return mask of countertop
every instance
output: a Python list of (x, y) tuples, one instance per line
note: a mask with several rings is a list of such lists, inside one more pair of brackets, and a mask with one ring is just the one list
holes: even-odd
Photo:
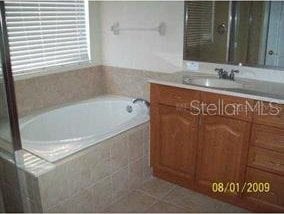
[[(164, 85), (195, 90), (198, 90), (206, 92), (217, 93), (225, 95), (234, 96), (251, 99), (281, 104), (284, 104), (284, 84), (280, 83), (264, 81), (254, 80), (250, 79), (236, 78), (236, 82), (242, 83), (243, 87), (241, 88), (215, 88), (191, 84), (188, 80), (196, 78), (217, 78), (217, 76), (203, 73), (191, 72), (179, 72), (170, 80), (163, 81), (165, 80), (150, 79), (149, 82)], [(226, 81), (231, 81), (230, 79)]]

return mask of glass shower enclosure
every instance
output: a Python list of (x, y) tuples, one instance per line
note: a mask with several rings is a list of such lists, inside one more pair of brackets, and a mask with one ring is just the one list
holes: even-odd
[(21, 150), (21, 145), (18, 121), (16, 99), (14, 89), (14, 82), (11, 67), (9, 50), (7, 32), (5, 17), (5, 12), (4, 1), (0, 1), (0, 58), (1, 62), (0, 73), (0, 188), (0, 212), (22, 212), (24, 211), (21, 198), (21, 195), (18, 177), (18, 173), (16, 161), (16, 151)]

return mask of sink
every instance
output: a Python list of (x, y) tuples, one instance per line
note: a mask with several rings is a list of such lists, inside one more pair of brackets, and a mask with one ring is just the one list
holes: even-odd
[(205, 78), (195, 78), (197, 79), (192, 79), (191, 78), (190, 83), (196, 85), (209, 87), (214, 88), (242, 88), (243, 86), (242, 84), (234, 81), (221, 79)]

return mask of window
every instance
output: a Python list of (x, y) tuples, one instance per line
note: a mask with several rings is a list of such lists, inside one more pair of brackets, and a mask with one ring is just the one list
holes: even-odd
[(46, 1), (42, 0), (24, 1), (7, 0), (5, 3), (6, 16), (12, 67), (13, 73), (25, 72), (29, 70), (45, 68), (53, 66), (60, 66), (70, 64), (77, 64), (89, 62), (88, 27), (88, 17), (86, 17), (88, 13), (87, 1), (81, 0), (64, 0), (60, 1), (50, 0)]

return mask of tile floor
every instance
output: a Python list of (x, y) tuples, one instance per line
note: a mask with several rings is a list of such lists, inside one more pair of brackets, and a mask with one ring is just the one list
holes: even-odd
[(171, 183), (162, 180), (157, 178), (152, 178), (139, 188), (135, 190), (129, 194), (125, 197), (119, 200), (106, 209), (105, 212), (124, 213), (130, 212), (151, 213), (174, 213), (197, 212), (248, 212), (248, 211), (232, 205), (210, 198), (206, 196), (189, 190)]

